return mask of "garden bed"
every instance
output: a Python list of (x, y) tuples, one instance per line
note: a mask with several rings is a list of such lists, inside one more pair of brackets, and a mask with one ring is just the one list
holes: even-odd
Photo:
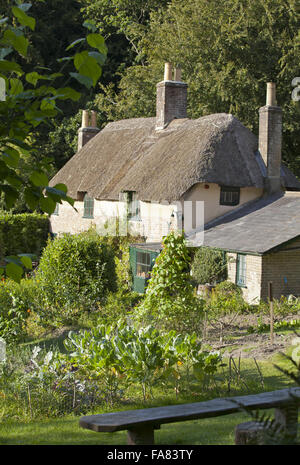
[[(291, 345), (293, 340), (296, 336), (294, 330), (300, 333), (300, 329), (287, 328), (274, 331), (273, 345), (271, 342), (270, 333), (266, 331), (261, 333), (257, 332), (248, 333), (251, 328), (255, 331), (258, 327), (260, 320), (260, 315), (248, 314), (246, 315), (236, 315), (233, 320), (232, 315), (222, 317), (222, 327), (220, 322), (208, 325), (205, 340), (210, 346), (216, 350), (221, 350), (224, 357), (232, 356), (235, 358), (254, 358), (258, 360), (266, 360), (271, 358), (279, 352), (286, 352)], [(296, 314), (288, 315), (284, 318), (284, 321), (300, 321), (300, 313)], [(263, 317), (262, 322), (267, 325), (269, 322), (268, 317)], [(277, 318), (275, 321), (279, 321)]]

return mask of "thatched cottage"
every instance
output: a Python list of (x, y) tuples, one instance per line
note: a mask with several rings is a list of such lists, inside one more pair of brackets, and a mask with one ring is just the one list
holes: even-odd
[[(157, 243), (172, 229), (183, 229), (192, 238), (195, 231), (203, 231), (203, 224), (208, 224), (258, 200), (274, 194), (300, 190), (300, 184), (293, 174), (281, 164), (281, 110), (276, 103), (274, 84), (267, 84), (267, 105), (260, 109), (259, 139), (232, 115), (223, 113), (206, 116), (193, 120), (187, 118), (187, 85), (181, 81), (180, 71), (176, 69), (174, 79), (171, 65), (166, 63), (164, 80), (157, 84), (156, 117), (123, 120), (109, 123), (100, 131), (96, 126), (96, 116), (93, 111), (90, 120), (88, 112), (84, 111), (78, 139), (78, 151), (52, 179), (50, 184), (65, 183), (68, 188), (68, 194), (75, 199), (75, 211), (69, 204), (61, 203), (51, 218), (51, 231), (55, 234), (66, 232), (75, 233), (87, 229), (94, 223), (100, 232), (107, 221), (113, 224), (116, 218), (126, 218), (131, 230), (146, 238), (147, 247), (136, 247), (135, 273), (143, 279), (148, 275), (153, 259), (151, 250), (157, 254), (159, 250)], [(202, 245), (203, 234), (196, 237), (196, 245)], [(124, 230), (115, 232), (123, 234)]]

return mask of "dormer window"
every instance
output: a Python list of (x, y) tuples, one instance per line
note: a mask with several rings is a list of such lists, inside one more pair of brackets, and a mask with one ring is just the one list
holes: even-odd
[(84, 209), (83, 218), (94, 218), (94, 199), (90, 197), (86, 194), (84, 197)]
[(235, 187), (221, 186), (220, 191), (220, 205), (235, 206), (239, 204), (240, 200), (240, 189), (239, 187)]

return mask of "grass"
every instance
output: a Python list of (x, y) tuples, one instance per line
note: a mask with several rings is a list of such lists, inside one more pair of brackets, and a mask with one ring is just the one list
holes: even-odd
[[(0, 445), (6, 445), (125, 445), (127, 440), (126, 431), (111, 433), (96, 433), (80, 428), (78, 423), (80, 416), (69, 415), (61, 418), (36, 419), (24, 421), (16, 421), (8, 420), (0, 421)], [(155, 432), (155, 443), (173, 445), (229, 445), (234, 444), (234, 434), (235, 426), (242, 422), (251, 420), (250, 416), (244, 413), (239, 413), (220, 417), (195, 421), (190, 421), (164, 425)], [(272, 362), (266, 361), (258, 362), (263, 375), (264, 386), (261, 385), (261, 380), (253, 359), (242, 359), (241, 368), (242, 379), (247, 383), (247, 389), (243, 383), (238, 383), (235, 377), (232, 381), (229, 393), (227, 384), (221, 376), (228, 368), (223, 366), (223, 372), (219, 373), (218, 391), (201, 392), (194, 391), (191, 396), (178, 398), (177, 403), (201, 401), (210, 398), (237, 395), (246, 395), (251, 393), (281, 389), (292, 385), (291, 380), (276, 370)], [(176, 403), (175, 397), (165, 396), (163, 391), (158, 389), (155, 393), (155, 400), (148, 400), (146, 405), (138, 401), (129, 401), (125, 404), (121, 403), (113, 409), (103, 408), (91, 413), (101, 413), (105, 411), (114, 411), (150, 407)], [(277, 354), (273, 361), (282, 367), (289, 368), (289, 363), (282, 355)]]
[[(127, 435), (126, 431), (122, 431), (113, 433), (97, 433), (80, 428), (78, 423), (79, 417), (68, 416), (61, 419), (39, 421), (35, 421), (31, 423), (10, 423), (0, 424), (0, 429), (1, 445), (126, 445), (127, 441)], [(155, 444), (181, 445), (225, 445), (234, 443), (234, 429), (237, 424), (250, 419), (244, 414), (236, 414), (216, 418), (162, 425), (160, 430), (155, 431)]]

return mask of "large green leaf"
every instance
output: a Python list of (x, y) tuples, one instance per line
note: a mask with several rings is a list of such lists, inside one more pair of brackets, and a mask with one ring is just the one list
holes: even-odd
[(6, 184), (0, 186), (0, 191), (1, 189), (4, 193), (4, 198), (7, 209), (11, 209), (13, 206), (19, 195), (18, 190), (17, 190), (13, 187), (10, 185), (6, 185)]
[(29, 179), (35, 186), (40, 187), (48, 186), (48, 178), (46, 174), (40, 171), (34, 171), (31, 175)]
[(6, 267), (6, 272), (7, 276), (17, 282), (20, 282), (21, 279), (23, 274), (23, 270), (22, 266), (18, 265), (15, 263), (8, 263), (8, 265)]
[(50, 215), (55, 211), (56, 206), (56, 202), (54, 201), (49, 197), (41, 197), (40, 200), (40, 206), (42, 210)]
[(34, 71), (34, 72), (27, 73), (25, 77), (26, 81), (30, 83), (35, 86), (37, 85), (38, 80), (43, 79), (48, 79), (48, 77), (43, 76), (38, 73)]
[(107, 48), (105, 44), (105, 40), (104, 39), (100, 34), (93, 33), (87, 35), (87, 41), (90, 46), (98, 49), (99, 52), (105, 55), (107, 54)]
[(2, 152), (3, 159), (7, 165), (13, 167), (17, 167), (18, 165), (20, 156), (18, 151), (10, 147), (6, 147), (3, 153)]
[(101, 66), (105, 63), (106, 59), (106, 55), (103, 54), (95, 51), (89, 51), (89, 56), (90, 56), (96, 59), (96, 60)]
[(22, 35), (20, 35), (14, 34), (16, 33), (9, 29), (4, 32), (3, 37), (4, 40), (6, 44), (10, 45), (19, 53), (24, 56), (26, 56), (29, 43), (29, 40)]
[(55, 97), (60, 99), (63, 100), (70, 99), (74, 101), (78, 101), (80, 99), (81, 95), (80, 93), (70, 87), (65, 87), (59, 89), (56, 94)]
[(57, 185), (53, 186), (54, 188), (59, 190), (65, 193), (66, 195), (67, 191), (67, 186), (65, 184), (59, 183), (60, 184), (55, 184)]
[(8, 80), (10, 85), (9, 93), (13, 95), (17, 95), (23, 92), (24, 88), (21, 80), (16, 78), (12, 78)]
[(89, 89), (93, 86), (93, 80), (90, 78), (86, 76), (84, 76), (78, 73), (70, 72), (71, 77), (72, 77), (77, 80), (80, 84), (82, 84)]
[(87, 51), (83, 51), (83, 52), (75, 54), (74, 61), (75, 68), (76, 68), (81, 75), (88, 77), (93, 80), (93, 85), (95, 86), (102, 73), (101, 67), (98, 65), (97, 60), (93, 57), (89, 56), (89, 54)]
[(20, 66), (20, 65), (15, 62), (6, 60), (0, 60), (0, 72), (16, 72), (17, 74), (22, 75), (23, 73), (22, 69)]
[(33, 29), (34, 31), (36, 22), (35, 19), (32, 17), (27, 15), (24, 10), (16, 6), (13, 6), (12, 8), (12, 12), (14, 16), (18, 19), (19, 23), (24, 26), (28, 26), (32, 31)]
[(19, 254), (18, 257), (19, 257), (21, 262), (24, 266), (24, 267), (28, 269), (32, 269), (32, 262), (31, 257), (27, 254)]
[(27, 187), (26, 187), (24, 191), (24, 198), (26, 203), (31, 210), (35, 210), (39, 202), (39, 201), (41, 194), (42, 193), (38, 192), (34, 189)]

